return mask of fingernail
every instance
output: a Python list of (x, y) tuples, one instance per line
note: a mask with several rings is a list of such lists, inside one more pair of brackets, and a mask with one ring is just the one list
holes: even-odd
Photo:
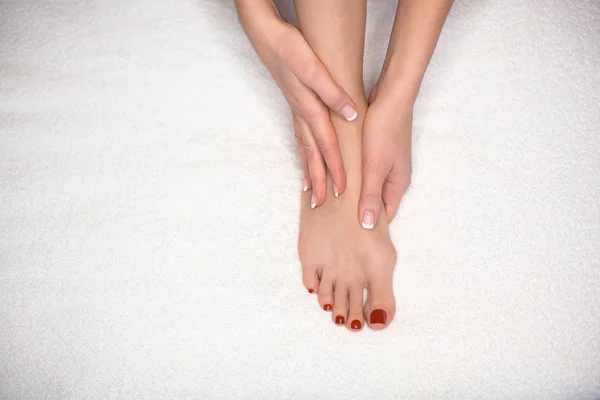
[(387, 319), (387, 315), (385, 311), (381, 309), (377, 309), (373, 311), (372, 312), (370, 316), (370, 323), (373, 324), (385, 324)]
[(316, 197), (314, 193), (313, 192), (311, 199), (311, 207), (313, 210), (316, 206)]
[(333, 188), (334, 194), (336, 198), (339, 197), (339, 194), (337, 186), (334, 182), (333, 184)]
[(351, 324), (351, 329), (360, 330), (361, 328), (361, 322), (358, 320), (353, 320)]
[(331, 311), (332, 309), (332, 305), (328, 304), (325, 304), (323, 307), (324, 310), (327, 311)]
[(337, 316), (335, 320), (335, 323), (338, 325), (344, 325), (345, 321), (344, 317), (342, 316)]
[(314, 290), (312, 289), (308, 289), (308, 292), (311, 294), (315, 293), (314, 292)]
[(346, 120), (350, 122), (355, 120), (356, 119), (358, 115), (356, 110), (350, 105), (347, 105), (343, 107), (341, 111), (342, 115), (346, 118)]
[(375, 216), (373, 212), (368, 210), (363, 212), (362, 223), (362, 227), (365, 229), (373, 229), (375, 225)]
[(308, 189), (307, 181), (304, 177), (303, 182), (303, 186), (302, 188), (305, 193)]

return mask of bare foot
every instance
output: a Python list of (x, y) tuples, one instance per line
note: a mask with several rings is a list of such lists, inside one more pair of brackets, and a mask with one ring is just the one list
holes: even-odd
[[(300, 230), (298, 248), (303, 271), (303, 282), (309, 292), (318, 294), (318, 300), (321, 308), (332, 313), (333, 322), (354, 331), (361, 331), (365, 320), (372, 329), (383, 329), (392, 321), (395, 311), (395, 302), (392, 286), (392, 275), (396, 260), (396, 252), (389, 235), (387, 223), (383, 209), (374, 229), (368, 230), (361, 227), (357, 214), (361, 185), (361, 152), (362, 120), (349, 123), (334, 116), (333, 121), (340, 141), (340, 145), (348, 178), (346, 192), (338, 198), (333, 195), (334, 191), (330, 177), (328, 184), (329, 195), (324, 203), (315, 209), (311, 208), (311, 190), (302, 194)], [(366, 302), (363, 306), (363, 291), (365, 287), (369, 293)]]

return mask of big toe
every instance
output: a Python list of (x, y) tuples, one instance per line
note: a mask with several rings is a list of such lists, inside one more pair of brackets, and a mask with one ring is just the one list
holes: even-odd
[(395, 314), (395, 299), (393, 293), (391, 273), (389, 276), (381, 276), (373, 277), (368, 283), (368, 295), (364, 310), (364, 316), (370, 328), (376, 330), (381, 330), (388, 326), (392, 320)]

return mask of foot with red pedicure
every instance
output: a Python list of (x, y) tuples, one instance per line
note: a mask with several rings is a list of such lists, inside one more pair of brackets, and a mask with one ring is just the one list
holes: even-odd
[[(380, 213), (381, 217), (373, 229), (369, 230), (363, 229), (357, 217), (357, 210), (361, 186), (361, 151), (362, 121), (360, 116), (366, 107), (364, 103), (357, 121), (352, 124), (337, 118), (333, 117), (334, 125), (339, 136), (345, 138), (340, 144), (348, 177), (346, 191), (338, 197), (328, 196), (324, 203), (315, 209), (311, 208), (311, 190), (302, 193), (302, 201), (298, 247), (303, 273), (303, 280), (307, 290), (316, 292), (320, 307), (326, 311), (332, 311), (331, 320), (335, 325), (345, 325), (351, 332), (361, 331), (365, 322), (372, 329), (377, 330), (385, 328), (392, 321), (395, 311), (395, 301), (392, 288), (392, 277), (396, 259), (396, 252), (390, 238), (384, 211)], [(331, 194), (334, 189), (331, 179), (328, 179), (328, 189)], [(366, 301), (363, 305), (363, 291), (366, 287), (368, 293)]]

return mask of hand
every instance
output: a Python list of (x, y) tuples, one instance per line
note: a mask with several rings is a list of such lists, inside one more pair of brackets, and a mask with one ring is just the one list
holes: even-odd
[(361, 196), (359, 202), (359, 218), (364, 229), (372, 229), (378, 220), (382, 202), (385, 208), (385, 216), (389, 222), (394, 218), (402, 198), (410, 183), (412, 169), (411, 156), (411, 140), (413, 108), (414, 102), (380, 95), (376, 87), (371, 94), (363, 128), (362, 161), (363, 176)]
[(349, 121), (353, 121), (357, 117), (356, 108), (349, 96), (332, 78), (325, 67), (312, 50), (298, 29), (284, 21), (279, 17), (268, 19), (262, 15), (260, 24), (239, 17), (257, 53), (283, 93), (292, 110), (295, 134), (304, 171), (303, 190), (313, 189), (312, 208), (323, 203), (327, 195), (326, 166), (331, 173), (334, 184), (334, 192), (336, 196), (344, 192), (346, 185), (346, 178), (336, 133), (332, 124), (329, 109), (333, 110)]

